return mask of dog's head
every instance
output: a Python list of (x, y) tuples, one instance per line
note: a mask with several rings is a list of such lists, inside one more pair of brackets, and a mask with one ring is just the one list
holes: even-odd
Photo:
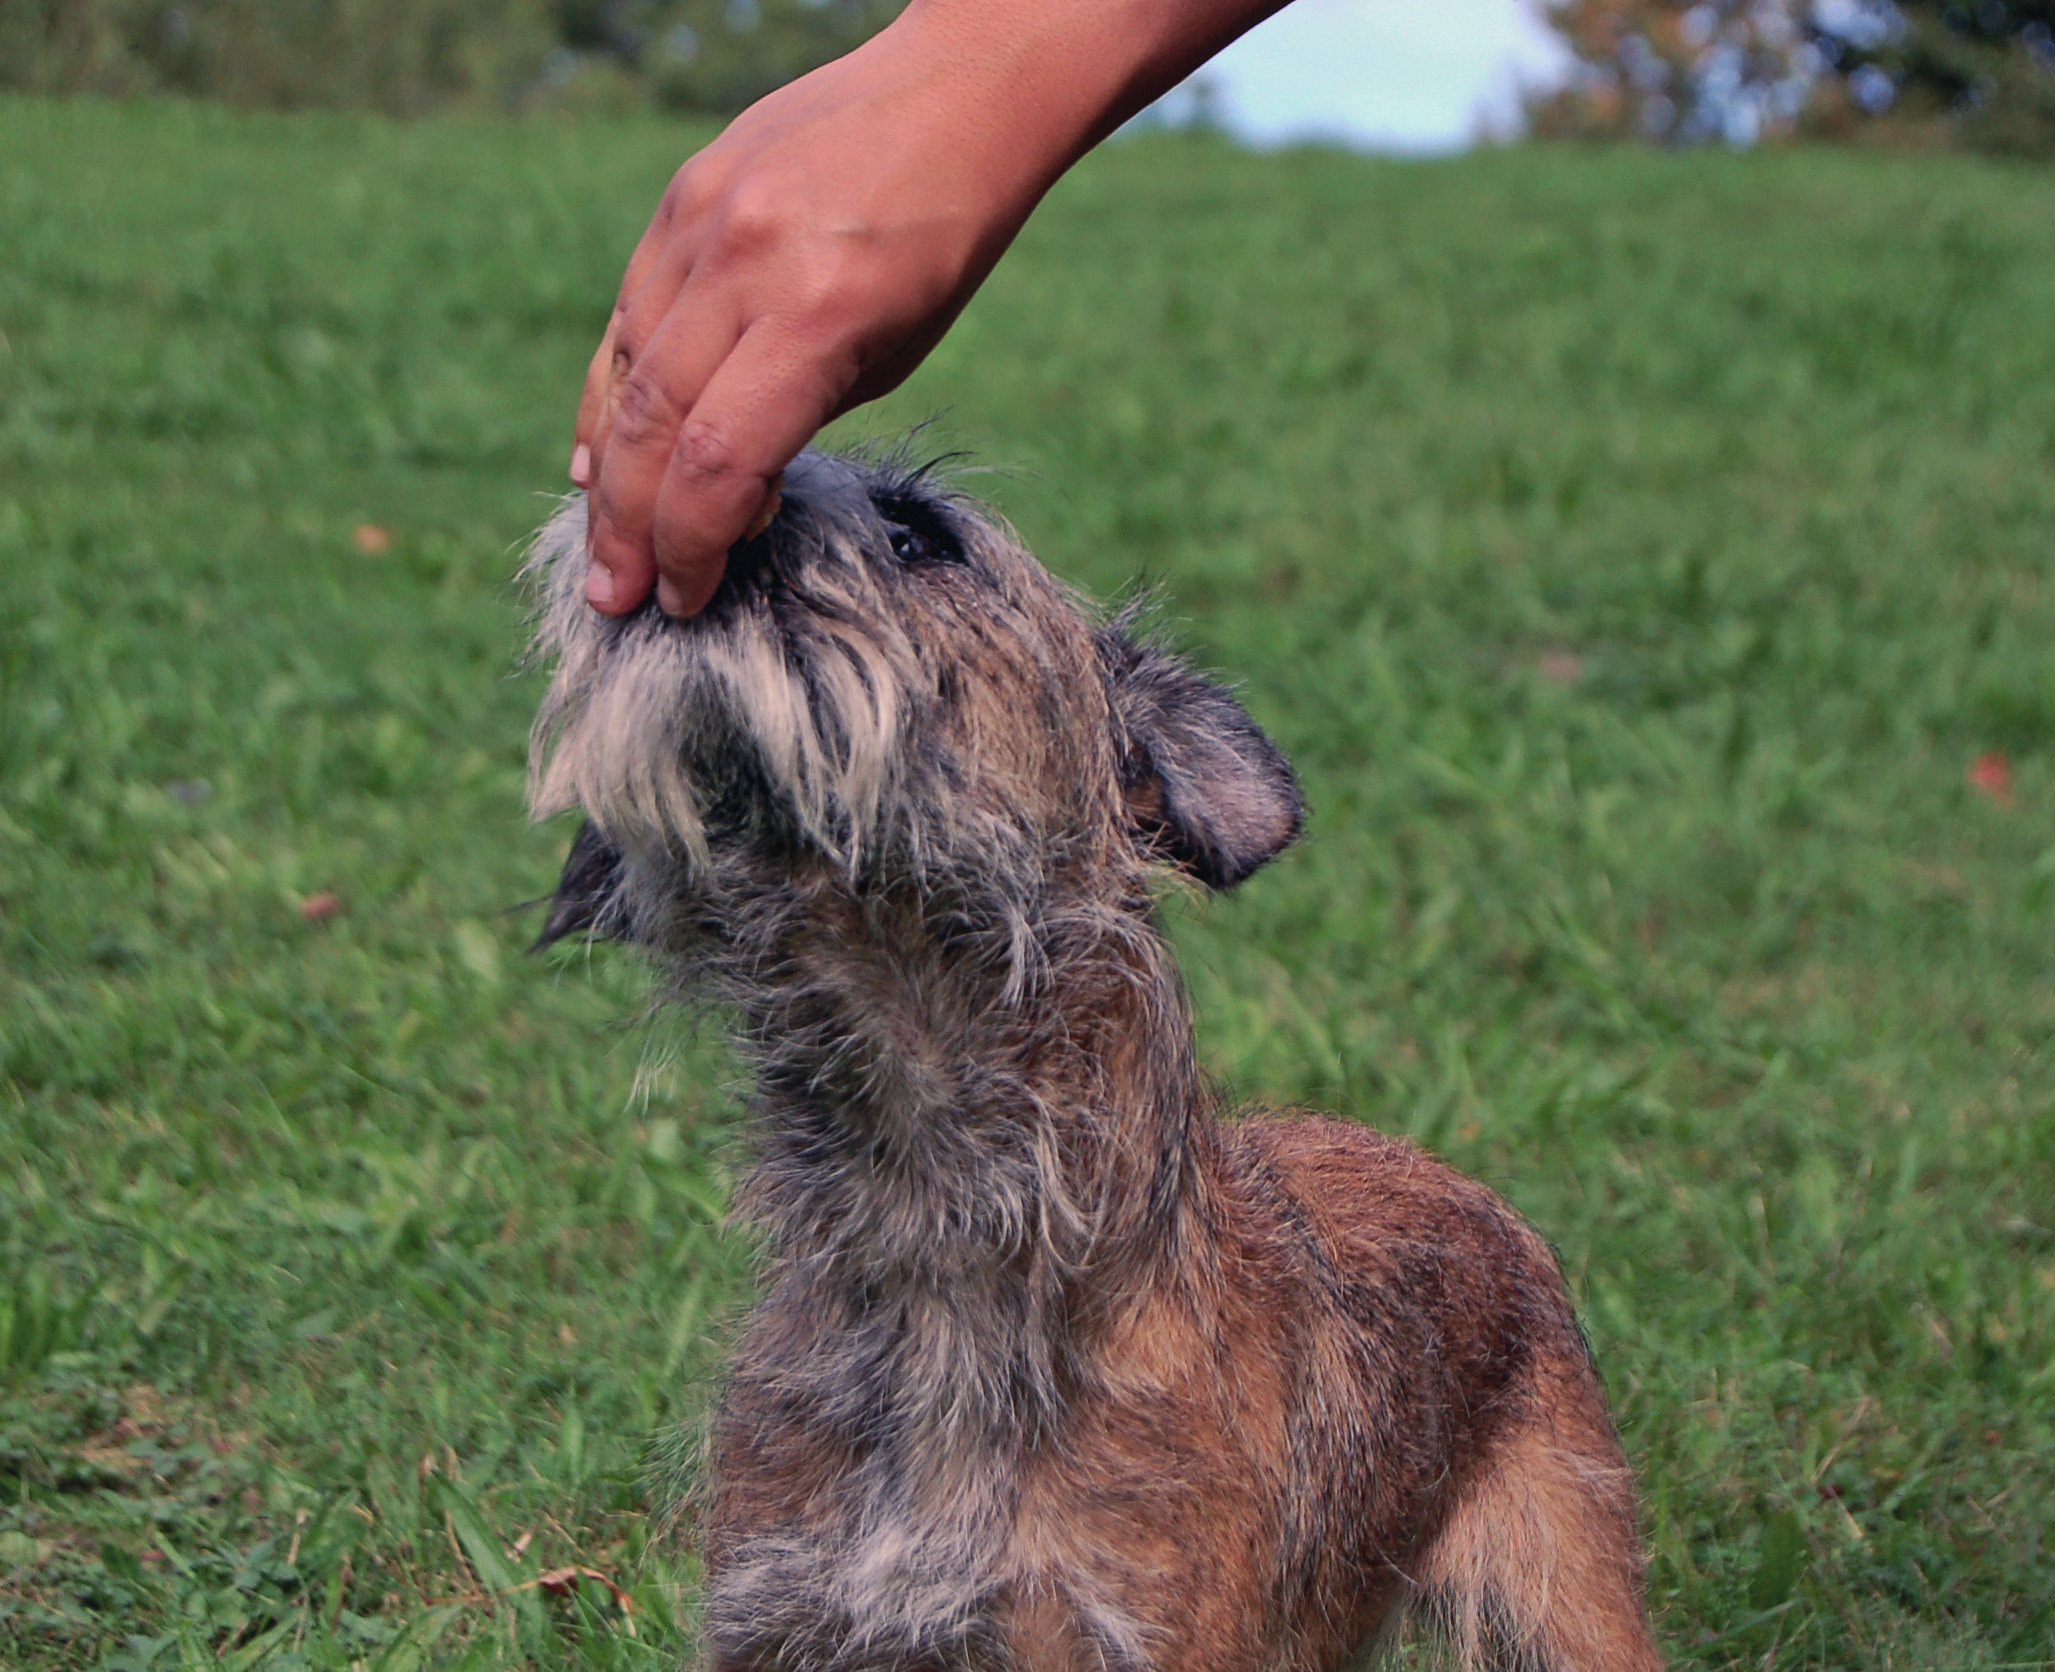
[(787, 471), (781, 508), (765, 532), (735, 549), (720, 589), (698, 617), (673, 621), (650, 604), (624, 618), (603, 618), (584, 603), (586, 507), (572, 499), (539, 535), (528, 568), (542, 599), (537, 649), (556, 666), (531, 744), (531, 810), (540, 818), (578, 806), (589, 820), (572, 851), (544, 939), (580, 930), (662, 941), (670, 899), (701, 920), (798, 883), (857, 892), (900, 886), (1036, 900), (1167, 862), (1218, 889), (1236, 884), (1295, 838), (1303, 806), (1289, 765), (1229, 693), (1137, 635), (1131, 618), (1096, 625), (998, 520), (926, 472), (808, 451)]

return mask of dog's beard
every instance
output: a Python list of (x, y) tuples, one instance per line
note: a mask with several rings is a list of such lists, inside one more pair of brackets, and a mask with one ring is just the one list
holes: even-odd
[(893, 804), (919, 665), (907, 635), (865, 608), (863, 560), (838, 531), (825, 530), (822, 554), (771, 588), (747, 588), (691, 622), (675, 622), (649, 606), (620, 619), (601, 616), (584, 601), (587, 504), (573, 497), (539, 533), (523, 571), (541, 602), (535, 652), (557, 666), (530, 740), (529, 802), (537, 819), (580, 806), (614, 841), (637, 847), (655, 844), (704, 868), (712, 863), (710, 831), (763, 814), (788, 826), (792, 836), (837, 865), (854, 868), (877, 836), (881, 808)]

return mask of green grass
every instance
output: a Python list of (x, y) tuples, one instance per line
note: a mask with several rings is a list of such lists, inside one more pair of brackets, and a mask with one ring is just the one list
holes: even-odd
[[(1658, 1627), (1679, 1666), (1993, 1668), (2055, 1657), (2055, 177), (1954, 158), (1519, 152), (1413, 166), (1172, 138), (1112, 148), (1062, 187), (930, 367), (856, 434), (940, 415), (932, 435), (1006, 468), (985, 482), (1055, 568), (1105, 593), (1145, 575), (1302, 765), (1315, 812), (1307, 843), (1231, 900), (1173, 907), (1211, 1064), (1252, 1099), (1316, 1104), (1419, 1136), (1515, 1199), (1560, 1246), (1643, 1479)], [(637, 1022), (643, 978), (614, 952), (530, 960), (521, 950), (567, 832), (524, 827), (519, 782), (534, 679), (519, 676), (510, 553), (560, 482), (576, 389), (624, 257), (688, 137), (657, 126), (423, 125), (0, 102), (0, 1606), (0, 1662), (13, 1667), (667, 1665), (688, 1646), (693, 1559), (663, 1522), (665, 1441), (701, 1409), (748, 1266), (722, 1221), (736, 1088), (715, 1027)], [(575, 1563), (621, 1586), (555, 1596), (531, 1581)], [(1967, 781), (1986, 750), (2012, 762), (2009, 803)]]

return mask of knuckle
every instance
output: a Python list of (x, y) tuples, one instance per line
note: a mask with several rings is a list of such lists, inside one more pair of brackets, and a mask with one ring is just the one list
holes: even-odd
[(724, 252), (754, 253), (782, 240), (789, 217), (787, 194), (775, 187), (756, 180), (740, 183), (730, 191), (723, 207), (720, 231), (720, 242)]
[(718, 189), (720, 170), (704, 152), (686, 161), (672, 176), (659, 200), (658, 221), (667, 230), (690, 223), (704, 214)]
[(624, 375), (642, 353), (652, 328), (645, 309), (639, 309), (632, 303), (624, 303), (611, 323), (600, 348), (616, 378)]
[(741, 470), (734, 438), (726, 426), (714, 420), (694, 418), (684, 424), (679, 433), (674, 456), (689, 478), (700, 481), (729, 477)]
[(676, 429), (680, 415), (677, 404), (657, 379), (645, 373), (628, 377), (621, 384), (616, 397), (614, 417), (614, 435), (631, 449), (641, 449)]
[(710, 155), (702, 153), (689, 161), (674, 174), (661, 200), (660, 209), (667, 225), (694, 221), (702, 217), (720, 196), (724, 183), (724, 171)]
[(610, 569), (633, 568), (640, 558), (641, 544), (634, 532), (636, 524), (620, 501), (618, 493), (603, 482), (596, 487), (592, 497), (588, 535), (588, 551), (593, 560)]
[(707, 207), (707, 201), (719, 188), (727, 172), (721, 165), (721, 151), (717, 145), (689, 155), (671, 177), (667, 195), (678, 207), (679, 214), (692, 214)]
[(639, 293), (633, 298), (623, 302), (619, 311), (611, 322), (602, 346), (609, 356), (611, 369), (616, 378), (625, 376), (633, 365), (641, 359), (662, 318), (661, 312), (647, 293)]

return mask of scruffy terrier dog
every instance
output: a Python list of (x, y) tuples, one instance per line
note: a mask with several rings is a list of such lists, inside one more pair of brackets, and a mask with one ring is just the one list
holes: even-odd
[(530, 568), (543, 597), (539, 646), (557, 667), (534, 737), (534, 811), (585, 810), (544, 935), (608, 935), (639, 944), (681, 989), (732, 1004), (756, 1078), (754, 1157), (742, 1207), (765, 1230), (770, 1262), (713, 1417), (700, 1515), (707, 1664), (726, 1672), (1310, 1672), (1352, 1665), (1416, 1613), (1468, 1664), (1629, 1672), (1660, 1666), (1643, 1615), (1631, 1480), (1551, 1251), (1500, 1199), (1409, 1145), (1352, 1124), (1306, 1117), (1215, 1119), (1181, 986), (1151, 902), (1166, 867), (1230, 888), (1294, 840), (1302, 807), (1290, 766), (1228, 693), (1117, 622), (1097, 626), (1001, 525), (922, 473), (811, 453), (796, 462), (769, 530), (737, 550), (714, 602), (696, 619), (602, 618), (583, 604), (585, 507), (570, 501), (540, 537)]

